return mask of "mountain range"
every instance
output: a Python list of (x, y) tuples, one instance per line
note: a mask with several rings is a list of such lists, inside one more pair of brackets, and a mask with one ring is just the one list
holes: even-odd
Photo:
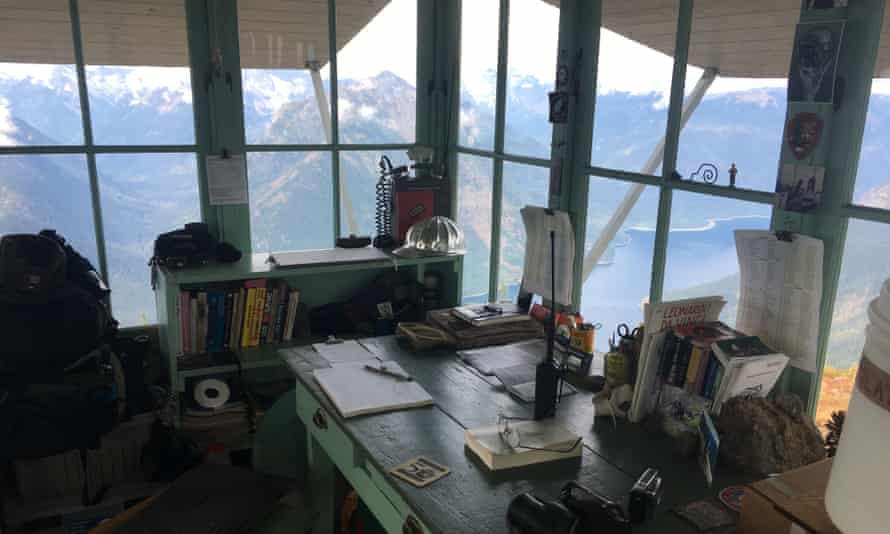
[[(195, 157), (190, 153), (171, 154), (108, 154), (96, 156), (115, 313), (125, 326), (155, 321), (147, 264), (155, 235), (199, 218)], [(771, 192), (774, 184), (785, 109), (784, 89), (758, 89), (707, 96), (682, 133), (678, 166), (686, 179), (705, 161), (718, 166), (723, 184), (729, 164), (737, 164), (739, 186)], [(329, 151), (255, 152), (247, 155), (254, 252), (330, 246), (333, 235), (333, 194)], [(83, 155), (0, 155), (0, 233), (29, 232), (54, 226), (90, 258), (96, 258), (86, 159)], [(99, 144), (146, 144), (189, 145), (195, 142), (187, 72), (173, 72), (164, 83), (153, 83), (131, 68), (90, 67), (87, 72), (94, 137)], [(82, 143), (83, 137), (74, 68), (60, 66), (35, 77), (5, 76), (0, 65), (0, 145), (61, 145)], [(310, 80), (304, 72), (252, 70), (243, 72), (245, 130), (248, 144), (323, 144), (326, 140)], [(830, 348), (830, 363), (843, 367), (857, 361), (866, 317), (864, 302), (876, 295), (882, 280), (890, 274), (890, 255), (873, 253), (890, 245), (890, 234), (881, 224), (852, 222)], [(410, 143), (414, 140), (415, 87), (392, 73), (384, 72), (365, 80), (341, 80), (339, 85), (340, 143)], [(659, 94), (608, 93), (597, 96), (592, 164), (638, 172), (665, 129), (666, 112)], [(459, 191), (458, 218), (468, 237), (469, 259), (465, 261), (464, 294), (471, 295), (487, 292), (492, 162), (485, 158), (461, 154), (456, 174)], [(506, 162), (502, 222), (501, 284), (508, 285), (519, 280), (524, 246), (519, 208), (546, 202), (549, 169)], [(511, 76), (504, 146), (509, 153), (548, 158), (550, 139), (546, 102), (549, 85), (529, 76)], [(374, 193), (380, 151), (342, 151), (339, 172), (347, 193), (342, 199), (343, 228), (373, 235)], [(890, 154), (880, 133), (890, 119), (890, 97), (875, 96), (870, 105), (856, 200), (890, 209), (890, 186), (884, 176)], [(703, 240), (716, 221), (733, 217), (761, 217), (770, 210), (763, 205), (679, 192), (674, 195), (672, 229), (700, 230)], [(459, 142), (464, 146), (491, 149), (495, 112), (490, 98), (463, 93)], [(593, 178), (588, 206), (588, 248), (630, 186), (621, 181)], [(637, 203), (614, 243), (625, 244), (632, 232), (656, 226), (658, 193), (649, 186)], [(717, 292), (735, 300), (739, 278), (729, 270), (716, 269), (692, 286), (674, 288), (677, 295)], [(695, 253), (703, 256), (674, 263), (669, 255), (668, 269), (684, 269), (734, 248), (730, 237), (713, 234), (713, 247)], [(650, 280), (642, 275), (629, 290), (645, 294)], [(387, 154), (396, 165), (407, 161), (402, 150)], [(603, 266), (616, 259), (614, 246), (603, 256)], [(639, 315), (607, 318), (624, 322), (639, 321)], [(596, 267), (592, 276), (608, 276), (607, 271)]]

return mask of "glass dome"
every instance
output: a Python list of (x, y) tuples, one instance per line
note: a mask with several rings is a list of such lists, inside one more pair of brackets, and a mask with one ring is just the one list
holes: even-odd
[(435, 216), (431, 218), (412, 225), (407, 232), (403, 246), (393, 251), (396, 255), (404, 257), (435, 256), (444, 256), (461, 255), (466, 253), (465, 239), (462, 230), (451, 219), (441, 216)]

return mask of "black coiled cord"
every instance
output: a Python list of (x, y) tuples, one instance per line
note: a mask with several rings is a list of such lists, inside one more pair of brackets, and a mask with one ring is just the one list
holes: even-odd
[(392, 176), (393, 168), (390, 159), (385, 155), (381, 157), (379, 164), (380, 172), (380, 177), (375, 187), (376, 192), (375, 205), (375, 217), (376, 235), (373, 242), (373, 246), (377, 248), (392, 248), (394, 241), (392, 230), (393, 188), (393, 183)]

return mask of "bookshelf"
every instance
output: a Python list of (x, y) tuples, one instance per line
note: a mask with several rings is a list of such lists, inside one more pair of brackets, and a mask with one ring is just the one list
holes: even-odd
[[(186, 361), (188, 365), (180, 368), (180, 358), (182, 354), (180, 292), (201, 289), (214, 285), (235, 284), (249, 280), (274, 280), (285, 279), (290, 287), (300, 291), (300, 302), (310, 309), (329, 303), (347, 300), (386, 270), (406, 271), (420, 283), (430, 270), (439, 273), (441, 281), (441, 296), (444, 306), (454, 306), (460, 302), (462, 257), (439, 257), (403, 258), (387, 255), (384, 259), (378, 254), (368, 254), (369, 259), (357, 259), (354, 251), (331, 249), (317, 252), (326, 261), (277, 267), (268, 263), (266, 254), (256, 254), (243, 258), (239, 263), (180, 270), (159, 269), (155, 293), (158, 314), (160, 346), (171, 390), (177, 397), (185, 393), (187, 379), (238, 372), (238, 364), (232, 361), (222, 362), (214, 354), (190, 355)], [(311, 336), (289, 341), (231, 350), (244, 371), (273, 368), (284, 365), (277, 355), (278, 349), (322, 341), (323, 337)]]

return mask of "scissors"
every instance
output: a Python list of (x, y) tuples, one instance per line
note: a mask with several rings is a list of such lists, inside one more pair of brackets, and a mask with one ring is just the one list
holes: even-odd
[(622, 323), (617, 326), (617, 333), (620, 338), (636, 338), (640, 331), (639, 327), (632, 329), (626, 324)]

